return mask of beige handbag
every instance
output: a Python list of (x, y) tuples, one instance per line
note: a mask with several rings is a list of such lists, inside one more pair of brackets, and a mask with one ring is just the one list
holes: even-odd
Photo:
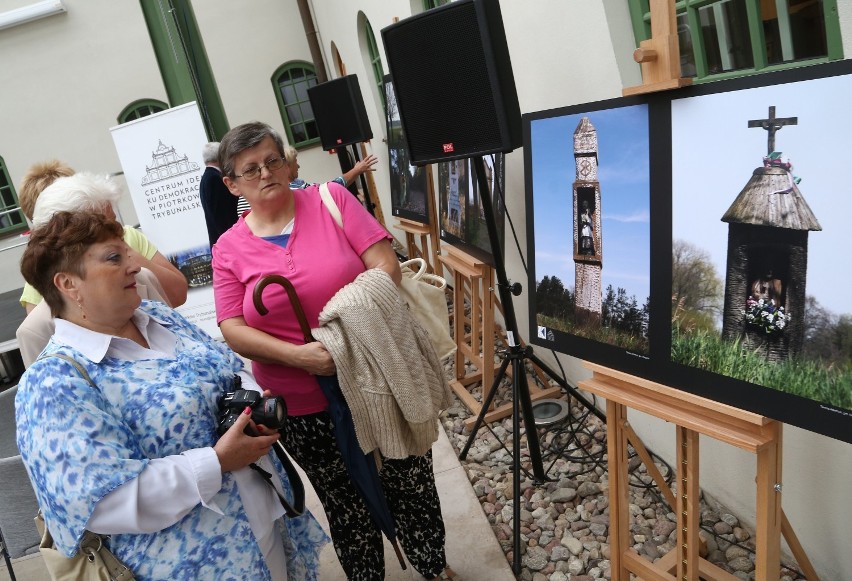
[[(41, 538), (39, 549), (45, 565), (53, 581), (135, 581), (134, 575), (108, 548), (104, 543), (105, 537), (86, 530), (80, 542), (78, 551), (74, 556), (69, 558), (56, 548), (54, 541), (47, 527), (40, 509), (34, 519)], [(56, 357), (65, 360), (72, 364), (89, 384), (94, 388), (94, 384), (84, 367), (71, 357), (58, 353), (53, 353), (39, 358)]]
[(79, 550), (74, 557), (69, 558), (56, 548), (51, 535), (46, 525), (40, 510), (35, 518), (36, 526), (42, 538), (39, 548), (40, 553), (53, 581), (133, 581), (135, 578), (133, 574), (106, 546), (101, 535), (86, 531), (79, 545)]
[(403, 275), (400, 287), (400, 294), (407, 304), (412, 315), (428, 333), (439, 359), (443, 359), (453, 354), (458, 347), (449, 332), (449, 315), (445, 292), (446, 280), (438, 275), (427, 273), (425, 260), (421, 258), (413, 258), (400, 264)]

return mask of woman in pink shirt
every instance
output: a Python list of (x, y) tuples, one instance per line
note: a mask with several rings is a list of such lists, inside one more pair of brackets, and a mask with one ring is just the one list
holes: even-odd
[[(311, 328), (317, 326), (319, 313), (337, 291), (367, 269), (378, 268), (387, 272), (398, 285), (402, 277), (388, 231), (372, 217), (351, 193), (334, 182), (329, 184), (330, 192), (340, 211), (345, 229), (340, 228), (325, 206), (316, 185), (297, 190), (290, 190), (291, 168), (284, 160), (284, 145), (280, 136), (266, 124), (254, 122), (231, 129), (220, 142), (219, 161), (225, 183), (235, 196), (243, 195), (252, 208), (228, 231), (220, 237), (213, 250), (214, 287), (217, 317), (224, 338), (235, 351), (252, 360), (253, 373), (259, 385), (286, 399), (289, 417), (281, 440), (308, 475), (326, 511), (337, 555), (349, 579), (384, 579), (383, 543), (381, 534), (351, 482), (338, 449), (328, 411), (328, 403), (314, 375), (333, 375), (336, 369), (331, 356), (320, 342), (305, 343), (290, 300), (283, 288), (273, 284), (264, 291), (263, 301), (270, 314), (262, 317), (254, 307), (252, 295), (257, 282), (266, 275), (281, 274), (293, 284)], [(381, 476), (403, 548), (414, 568), (428, 579), (453, 579), (456, 575), (445, 565), (444, 528), (433, 474), (431, 454), (384, 461)]]

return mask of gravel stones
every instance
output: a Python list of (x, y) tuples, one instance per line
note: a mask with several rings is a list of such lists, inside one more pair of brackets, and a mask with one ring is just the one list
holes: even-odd
[[(539, 431), (544, 467), (547, 473), (547, 482), (536, 484), (530, 474), (522, 473), (520, 490), (522, 570), (518, 577), (523, 581), (587, 581), (611, 579), (609, 540), (609, 485), (605, 459), (606, 427), (592, 414), (583, 423), (581, 436), (577, 438), (583, 445), (569, 443), (564, 450), (558, 434)], [(512, 418), (506, 418), (480, 428), (462, 466), (508, 561), (512, 563), (514, 490), (512, 484)], [(706, 546), (702, 548), (705, 558), (745, 581), (754, 580), (754, 543), (748, 531), (730, 511), (702, 500), (700, 522)], [(676, 517), (652, 484), (630, 487), (629, 507), (632, 548), (649, 561), (656, 561), (677, 545)], [(464, 422), (473, 415), (461, 404), (457, 402), (441, 415), (442, 423), (456, 452), (460, 452), (470, 437)], [(642, 463), (633, 459), (635, 482), (651, 482)], [(497, 390), (494, 404), (499, 405), (510, 397), (511, 385), (506, 381)], [(531, 472), (525, 432), (521, 433), (521, 465)], [(785, 566), (778, 577), (786, 581), (804, 581), (804, 577)], [(469, 386), (474, 397), (481, 398), (481, 385)], [(584, 458), (592, 455), (592, 448), (603, 452), (596, 458)], [(671, 472), (666, 465), (657, 465), (664, 475)], [(450, 363), (446, 369), (452, 378)]]

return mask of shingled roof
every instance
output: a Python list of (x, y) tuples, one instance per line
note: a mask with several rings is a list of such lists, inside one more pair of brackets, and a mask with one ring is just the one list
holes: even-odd
[(754, 170), (752, 177), (723, 216), (722, 222), (747, 224), (808, 231), (822, 231), (821, 226), (796, 185), (790, 172), (782, 167), (760, 167)]

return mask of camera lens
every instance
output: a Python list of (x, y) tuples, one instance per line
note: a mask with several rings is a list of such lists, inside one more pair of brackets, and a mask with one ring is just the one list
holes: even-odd
[(286, 414), (286, 405), (281, 397), (276, 396), (274, 397), (263, 398), (260, 405), (254, 410), (253, 417), (255, 423), (262, 424), (268, 428), (273, 429), (280, 429), (285, 426)]

